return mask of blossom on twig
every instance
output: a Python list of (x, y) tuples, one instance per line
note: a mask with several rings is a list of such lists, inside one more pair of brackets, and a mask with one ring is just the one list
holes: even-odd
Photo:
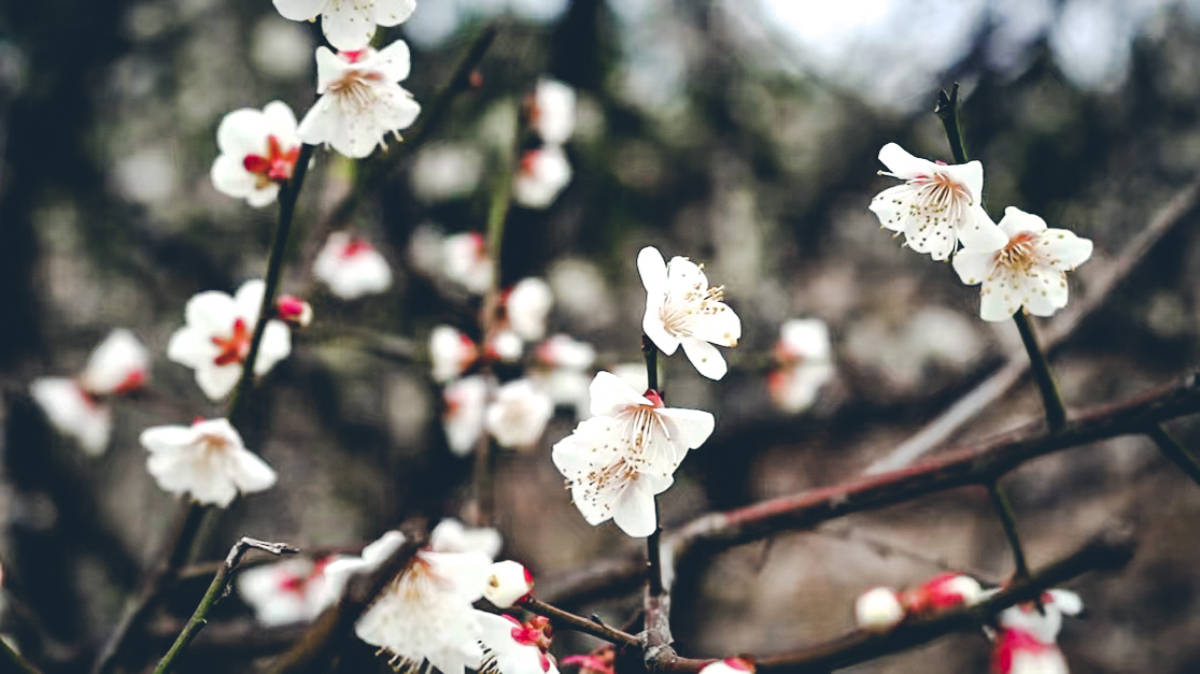
[(276, 200), (281, 186), (291, 178), (299, 157), (301, 143), (298, 135), (296, 118), (289, 106), (279, 101), (273, 101), (260, 110), (249, 108), (238, 109), (229, 113), (222, 119), (217, 132), (217, 141), (220, 154), (213, 163), (210, 174), (213, 185), (219, 191), (232, 197), (245, 199), (249, 205), (256, 207), (266, 206)]
[(239, 493), (246, 494), (268, 489), (276, 483), (276, 474), (261, 458), (246, 449), (240, 435), (226, 419), (198, 420), (189, 426), (175, 425), (151, 427), (141, 433), (140, 442), (149, 452), (147, 467), (162, 489), (174, 494), (189, 494), (198, 503), (227, 507)]

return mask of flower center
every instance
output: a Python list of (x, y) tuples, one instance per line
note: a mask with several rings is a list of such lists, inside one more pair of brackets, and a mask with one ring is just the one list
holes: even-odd
[(913, 207), (916, 215), (930, 219), (955, 222), (961, 219), (967, 206), (972, 202), (967, 187), (943, 172), (930, 175), (921, 174), (906, 182), (915, 188)]
[(346, 259), (354, 257), (362, 253), (372, 250), (371, 244), (364, 240), (356, 238), (352, 238), (342, 249), (340, 253), (341, 258)]
[(1036, 257), (1035, 243), (1037, 238), (1030, 232), (1022, 232), (1011, 238), (1004, 248), (997, 252), (995, 259), (997, 264), (1012, 270), (1019, 271), (1027, 270), (1034, 264)]
[(294, 166), (298, 159), (300, 147), (296, 146), (284, 150), (277, 136), (272, 134), (267, 137), (268, 151), (266, 156), (252, 154), (244, 156), (243, 163), (244, 169), (258, 177), (256, 185), (260, 190), (272, 182), (283, 182), (291, 178)]
[(248, 355), (251, 344), (251, 336), (248, 330), (246, 323), (243, 319), (239, 318), (234, 322), (232, 334), (228, 337), (214, 336), (210, 339), (213, 344), (219, 347), (220, 351), (214, 359), (214, 364), (221, 366), (243, 362)]
[(695, 284), (684, 292), (682, 296), (669, 296), (660, 309), (660, 318), (667, 332), (680, 336), (691, 336), (692, 332), (690, 327), (693, 316), (714, 315), (720, 310), (720, 304), (724, 298), (724, 286), (703, 287), (699, 284)]
[(383, 78), (381, 73), (374, 71), (355, 70), (348, 70), (339, 80), (335, 81), (329, 85), (328, 92), (336, 96), (339, 102), (353, 112), (361, 114), (373, 105), (377, 99), (375, 87)]

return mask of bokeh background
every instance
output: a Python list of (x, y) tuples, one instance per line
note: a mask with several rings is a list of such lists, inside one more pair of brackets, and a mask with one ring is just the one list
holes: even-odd
[[(206, 536), (197, 558), (216, 559), (242, 533), (312, 548), (360, 544), (411, 515), (456, 515), (467, 492), (470, 461), (449, 455), (437, 422), (438, 398), (419, 348), (437, 322), (470, 329), (473, 306), (411, 265), (411, 234), (425, 224), (450, 232), (482, 230), (491, 178), (487, 159), (521, 94), (543, 73), (579, 89), (579, 124), (568, 149), (575, 179), (550, 210), (513, 210), (505, 239), (503, 277), (546, 276), (556, 293), (552, 327), (598, 345), (603, 365), (637, 360), (643, 296), (633, 258), (646, 243), (703, 261), (745, 323), (742, 345), (730, 353), (731, 374), (718, 384), (703, 380), (678, 356), (665, 367), (672, 404), (715, 411), (718, 436), (688, 459), (661, 505), (663, 522), (853, 477), (1001, 364), (1019, 344), (1014, 327), (977, 319), (978, 293), (880, 231), (866, 205), (889, 181), (876, 175), (878, 148), (893, 139), (921, 156), (950, 159), (933, 106), (936, 88), (961, 82), (967, 142), (985, 166), (986, 196), (994, 216), (1013, 204), (1095, 240), (1096, 254), (1072, 279), (1077, 297), (1167, 200), (1200, 172), (1200, 2), (1161, 0), (607, 0), (423, 0), (411, 22), (390, 31), (412, 43), (414, 68), (405, 87), (430, 101), (473, 36), (494, 20), (501, 32), (479, 69), (483, 84), (458, 98), (437, 132), (348, 224), (380, 244), (397, 274), (392, 292), (349, 304), (315, 293), (316, 322), (261, 388), (247, 441), (281, 473), (277, 488), (236, 503)], [(5, 403), (0, 518), (7, 603), (0, 627), (54, 671), (79, 671), (102, 639), (167, 527), (174, 505), (146, 473), (137, 434), (147, 426), (221, 414), (164, 351), (188, 297), (204, 289), (230, 290), (263, 270), (275, 214), (217, 194), (209, 182), (216, 124), (230, 109), (281, 99), (303, 112), (313, 97), (315, 29), (281, 19), (267, 0), (41, 0), (0, 5), (0, 379)], [(1006, 480), (1035, 566), (1116, 522), (1135, 522), (1142, 546), (1123, 574), (1076, 581), (1092, 615), (1067, 625), (1061, 642), (1075, 673), (1200, 672), (1199, 492), (1142, 438), (1125, 438), (1054, 455), (1028, 465)], [(695, 656), (778, 651), (827, 639), (851, 627), (852, 598), (871, 584), (914, 585), (949, 565), (1000, 580), (1011, 570), (1004, 540), (982, 491), (964, 489), (728, 551), (680, 579), (674, 625), (681, 652)], [(1054, 363), (1070, 406), (1114, 400), (1186, 372), (1198, 353), (1197, 218), (1190, 213), (1068, 343)], [(534, 452), (499, 456), (497, 509), (508, 553), (545, 578), (638, 546), (610, 525), (591, 529), (572, 507), (548, 451), (574, 422), (560, 413)], [(91, 459), (51, 432), (26, 393), (33, 376), (77, 372), (90, 349), (114, 326), (131, 327), (156, 354), (150, 391), (118, 405), (116, 434), (107, 455)], [(764, 385), (764, 363), (783, 320), (818, 316), (831, 325), (838, 373), (810, 411), (790, 417), (772, 410)], [(985, 672), (988, 649), (982, 637), (965, 635), (852, 669), (857, 672)], [(292, 260), (303, 261), (307, 230), (355, 183), (355, 165), (321, 151), (301, 201)], [(985, 436), (1041, 414), (1031, 384), (987, 409), (958, 439)], [(236, 648), (206, 647), (202, 636), (186, 671), (248, 671), (251, 657), (270, 653), (247, 636)], [(347, 336), (373, 330), (416, 344), (415, 358), (382, 357)], [(588, 607), (617, 624), (631, 616), (638, 599), (629, 595)], [(252, 630), (247, 608), (230, 600), (213, 623)], [(293, 263), (282, 289), (309, 288), (310, 270)], [(144, 648), (156, 653), (171, 633), (166, 614)], [(1172, 427), (1187, 444), (1200, 444), (1200, 428), (1183, 421)], [(200, 589), (184, 586), (172, 607), (189, 611)], [(563, 637), (562, 653), (588, 647), (588, 640)], [(378, 669), (365, 646), (356, 671)]]

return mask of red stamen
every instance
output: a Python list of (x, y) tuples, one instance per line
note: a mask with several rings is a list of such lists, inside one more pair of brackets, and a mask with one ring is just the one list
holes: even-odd
[(371, 244), (366, 241), (353, 236), (345, 245), (339, 255), (344, 259), (350, 258), (367, 251), (373, 250)]
[(143, 370), (138, 369), (130, 372), (113, 391), (114, 394), (119, 395), (127, 394), (142, 388), (147, 380), (147, 373)]
[(649, 389), (642, 395), (647, 399), (648, 399), (655, 408), (660, 408), (664, 407), (664, 402), (660, 393), (653, 389)]
[(214, 363), (220, 366), (243, 362), (249, 353), (250, 348), (251, 336), (243, 319), (239, 318), (234, 323), (232, 334), (227, 338), (216, 336), (211, 337), (211, 342), (222, 350), (214, 359)]

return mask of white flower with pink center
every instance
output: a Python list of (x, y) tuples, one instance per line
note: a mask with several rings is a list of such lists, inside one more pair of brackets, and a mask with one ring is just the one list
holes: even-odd
[(794, 319), (785, 322), (781, 328), (781, 337), (775, 347), (775, 357), (779, 366), (770, 373), (767, 380), (768, 391), (775, 405), (785, 412), (796, 413), (806, 410), (813, 404), (821, 387), (833, 378), (835, 371), (831, 357), (831, 346), (827, 325), (819, 319)]
[(682, 345), (684, 352), (700, 374), (714, 380), (722, 379), (727, 370), (726, 362), (714, 345), (735, 347), (741, 335), (741, 321), (724, 301), (723, 286), (710, 287), (702, 268), (687, 258), (675, 256), (668, 265), (655, 247), (645, 247), (639, 252), (637, 264), (647, 296), (643, 325), (644, 332), (664, 354), (671, 355)]
[(1040, 601), (1040, 610), (1037, 603), (1027, 602), (1015, 605), (1001, 612), (998, 617), (998, 623), (1002, 629), (1019, 630), (1028, 634), (1044, 644), (1055, 644), (1061, 629), (1064, 615), (1076, 616), (1083, 611), (1083, 603), (1078, 594), (1067, 590), (1053, 589), (1042, 594)]
[(553, 303), (553, 295), (549, 284), (540, 278), (530, 277), (518, 281), (505, 295), (503, 300), (506, 320), (510, 328), (524, 341), (537, 341), (546, 335), (546, 320)]
[(755, 668), (753, 664), (741, 658), (732, 657), (713, 662), (700, 669), (700, 674), (745, 674), (749, 672), (754, 672)]
[[(185, 308), (185, 324), (173, 334), (168, 346), (168, 359), (194, 369), (197, 384), (211, 400), (220, 400), (235, 387), (242, 373), (243, 365), (249, 353), (265, 289), (263, 280), (252, 280), (242, 284), (234, 297), (220, 291), (206, 291), (192, 297)], [(265, 375), (277, 363), (289, 355), (291, 347), (290, 331), (282, 321), (271, 319), (266, 324), (254, 367), (254, 375)]]
[(470, 453), (479, 437), (484, 431), (488, 397), (490, 386), (488, 379), (481, 375), (473, 375), (452, 382), (443, 388), (443, 399), (442, 424), (450, 450), (459, 457)]
[(274, 0), (275, 7), (283, 17), (295, 21), (309, 21), (321, 17), (322, 30), (327, 40), (338, 49), (357, 49), (367, 47), (376, 31), (376, 26), (392, 27), (406, 21), (416, 9), (416, 0)]
[(433, 328), (430, 334), (429, 350), (433, 380), (439, 383), (446, 383), (456, 378), (469, 368), (478, 358), (478, 350), (473, 340), (464, 333), (450, 326), (440, 325)]
[(486, 412), (486, 427), (501, 448), (530, 449), (536, 445), (553, 413), (553, 401), (529, 380), (524, 378), (508, 382), (499, 387)]
[(221, 153), (214, 162), (210, 174), (213, 185), (219, 191), (232, 197), (245, 199), (249, 205), (256, 207), (265, 206), (276, 200), (281, 186), (291, 178), (299, 157), (301, 143), (297, 131), (297, 122), (291, 109), (283, 102), (275, 101), (268, 104), (261, 110), (250, 108), (239, 109), (229, 113), (222, 119), (217, 132), (218, 147)]
[(316, 51), (319, 98), (300, 123), (298, 131), (299, 137), (307, 144), (326, 144), (349, 158), (365, 158), (377, 147), (385, 147), (385, 137), (390, 132), (399, 137), (399, 131), (410, 126), (420, 113), (420, 105), (398, 83), (406, 78), (410, 71), (410, 53), (407, 44), (399, 40), (378, 51), (369, 47), (352, 51), (342, 51), (336, 54), (322, 45)]
[(484, 355), (490, 359), (506, 363), (517, 363), (521, 359), (524, 348), (524, 343), (520, 336), (512, 329), (501, 329), (492, 333), (485, 342)]
[(517, 170), (513, 180), (513, 195), (516, 202), (525, 207), (536, 209), (543, 209), (549, 207), (571, 180), (572, 170), (565, 151), (559, 145), (546, 145), (541, 148), (526, 150), (521, 156)]
[(261, 625), (269, 627), (310, 621), (315, 618), (330, 604), (324, 571), (331, 558), (314, 561), (304, 558), (293, 558), (248, 569), (238, 573), (236, 584), (239, 595), (254, 610), (256, 619)]
[(1092, 240), (1081, 238), (1066, 229), (1048, 228), (1043, 218), (1012, 207), (1007, 207), (995, 235), (966, 246), (954, 256), (953, 266), (962, 281), (969, 285), (982, 284), (980, 316), (987, 321), (1006, 321), (1022, 308), (1036, 316), (1049, 316), (1068, 304), (1067, 273), (1090, 258), (1093, 248)]
[(345, 232), (333, 232), (329, 237), (314, 262), (313, 272), (315, 277), (326, 285), (334, 295), (346, 300), (352, 300), (367, 295), (385, 292), (392, 284), (392, 271), (387, 261), (381, 253), (365, 239)]
[(525, 102), (530, 126), (546, 144), (559, 145), (565, 144), (574, 131), (575, 123), (576, 94), (573, 88), (558, 80), (543, 77), (539, 79), (533, 91)]
[(107, 450), (112, 428), (112, 413), (108, 398), (133, 392), (141, 388), (149, 376), (149, 354), (143, 345), (128, 329), (114, 329), (92, 352), (82, 373), (74, 379), (59, 377), (38, 378), (30, 384), (30, 394), (43, 410), (51, 424), (62, 433), (75, 439), (86, 453), (97, 455)]
[(476, 232), (468, 232), (447, 236), (442, 243), (442, 259), (444, 273), (447, 279), (463, 286), (470, 292), (478, 294), (486, 292), (490, 289), (493, 279), (493, 264), (487, 253), (485, 240), (482, 235)]
[(654, 496), (671, 487), (674, 473), (690, 449), (698, 448), (712, 433), (715, 419), (709, 412), (665, 407), (660, 396), (652, 390), (642, 395), (612, 373), (600, 372), (594, 378), (589, 390), (592, 417), (579, 423), (572, 434), (555, 444), (552, 453), (553, 462), (567, 480), (574, 503), (589, 524), (597, 525), (610, 519), (631, 537), (646, 537), (655, 531), (657, 522)]
[(142, 432), (139, 442), (150, 452), (147, 462), (148, 469), (162, 489), (174, 494), (189, 494), (198, 503), (227, 507), (239, 493), (246, 494), (266, 490), (276, 483), (276, 474), (264, 461), (245, 447), (241, 437), (226, 419), (198, 420), (189, 426), (176, 425), (152, 427)]
[(499, 616), (481, 611), (476, 611), (480, 629), (480, 640), (485, 649), (484, 661), (480, 670), (483, 674), (557, 674), (558, 670), (548, 654), (551, 639), (549, 620), (542, 616), (535, 616), (525, 624), (507, 614)]
[(430, 535), (430, 548), (437, 552), (465, 552), (480, 553), (493, 560), (499, 554), (503, 541), (498, 530), (488, 527), (468, 527), (455, 518), (445, 518), (436, 525)]
[(946, 165), (913, 156), (893, 142), (880, 149), (879, 160), (889, 169), (879, 174), (903, 180), (903, 184), (886, 189), (874, 197), (869, 207), (885, 229), (904, 234), (906, 244), (918, 253), (928, 253), (935, 260), (948, 260), (960, 240), (966, 245), (989, 239), (994, 235), (995, 225), (983, 210), (981, 201), (983, 174), (981, 162), (973, 161), (959, 165)]

